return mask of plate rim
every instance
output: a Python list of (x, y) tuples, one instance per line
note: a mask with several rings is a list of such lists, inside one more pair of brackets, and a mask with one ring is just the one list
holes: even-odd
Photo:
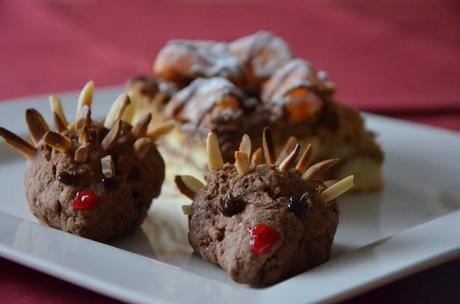
[[(237, 292), (240, 300), (252, 293), (252, 303), (265, 303), (269, 299), (274, 303), (274, 299), (284, 299), (290, 295), (290, 303), (315, 302), (333, 302), (345, 300), (365, 291), (378, 287), (390, 282), (443, 263), (460, 256), (460, 238), (456, 233), (460, 228), (460, 210), (458, 210), (369, 244), (343, 256), (338, 257), (303, 274), (263, 289), (255, 289), (237, 285)], [(0, 256), (7, 259), (79, 286), (116, 299), (136, 303), (166, 303), (170, 302), (159, 298), (155, 298), (144, 290), (133, 290), (106, 277), (104, 281), (69, 266), (61, 265), (56, 261), (43, 259), (33, 254), (33, 248), (29, 250), (15, 246), (8, 241), (6, 236), (0, 233)], [(392, 260), (405, 259), (409, 257), (412, 263), (403, 262), (405, 267), (388, 269), (374, 273), (372, 279), (364, 278), (349, 283), (349, 288), (336, 288), (333, 292), (317, 294), (309, 298), (300, 298), (288, 292), (294, 286), (285, 286), (293, 283), (302, 285), (316, 279), (314, 273), (318, 272), (325, 267), (340, 267), (336, 277), (343, 278), (330, 283), (347, 283), (339, 272), (347, 273), (351, 260), (359, 258), (360, 263), (376, 262), (372, 255), (382, 250), (382, 254), (395, 249), (402, 242), (419, 238), (423, 236), (424, 242), (407, 249), (405, 253), (393, 254)], [(116, 252), (122, 259), (137, 260), (139, 266), (164, 267), (181, 272), (180, 268), (170, 265), (102, 243), (86, 239), (51, 228), (43, 226), (37, 223), (0, 212), (0, 229), (4, 230), (1, 224), (14, 222), (15, 230), (21, 225), (26, 224), (31, 233), (36, 237), (48, 237), (51, 232), (53, 238), (82, 245), (78, 247), (97, 252), (109, 248), (111, 252)], [(430, 249), (425, 249), (427, 242)], [(181, 303), (180, 299), (173, 299)], [(446, 231), (445, 226), (450, 226)], [(76, 252), (77, 256), (82, 253)], [(187, 275), (198, 276), (188, 273)]]
[[(413, 255), (419, 258), (417, 262), (403, 268), (386, 272), (382, 272), (380, 277), (375, 277), (373, 281), (362, 281), (347, 289), (336, 289), (334, 293), (315, 298), (305, 299), (296, 298), (298, 302), (311, 301), (335, 301), (344, 300), (360, 293), (447, 261), (460, 256), (460, 238), (452, 233), (446, 235), (444, 225), (460, 223), (460, 210), (458, 210), (415, 226), (378, 241), (369, 244), (343, 256), (330, 261), (337, 264), (336, 260), (345, 261), (368, 250), (383, 250), (399, 240), (416, 236), (420, 234), (426, 234), (427, 227), (435, 228), (438, 233), (447, 240), (447, 235), (455, 240), (455, 242), (447, 242), (449, 247), (439, 247), (438, 254)], [(13, 244), (0, 233), (0, 256), (31, 268), (116, 299), (139, 303), (164, 303), (169, 302), (127, 289), (124, 285), (120, 286), (105, 282), (98, 282), (92, 277), (64, 267), (45, 259), (41, 259), (32, 252), (23, 251)], [(163, 263), (108, 245), (85, 239), (43, 226), (31, 221), (13, 216), (0, 211), (0, 224), (13, 221), (17, 227), (24, 223), (31, 226), (34, 233), (45, 234), (51, 233), (61, 238), (84, 244), (95, 243), (97, 248), (104, 248), (108, 246), (112, 250), (130, 255), (134, 255), (148, 263), (159, 264)], [(17, 98), (7, 101), (0, 101), (0, 120), (7, 117), (12, 120), (21, 115), (22, 122), (22, 108), (36, 105), (40, 110), (48, 106), (40, 101), (45, 99), (45, 94), (23, 98)], [(437, 136), (445, 136), (460, 141), (460, 133), (436, 127), (431, 127), (418, 123), (391, 118), (373, 114), (364, 113), (365, 117), (398, 125), (399, 127), (421, 128), (425, 131), (433, 133)], [(298, 276), (264, 289), (237, 288), (242, 295), (247, 295), (249, 290), (255, 303), (262, 303), (266, 300), (272, 299), (282, 295), (286, 296), (285, 287), (299, 277)], [(99, 88), (96, 92), (95, 96), (107, 94), (111, 95), (122, 91), (123, 86), (113, 86), (104, 88)], [(75, 90), (58, 94), (62, 96), (74, 99), (79, 94)], [(327, 263), (310, 270), (307, 274), (312, 274), (329, 264)], [(308, 275), (300, 275), (304, 277), (311, 277)], [(17, 113), (19, 109), (21, 113)], [(0, 144), (4, 144), (2, 140)]]

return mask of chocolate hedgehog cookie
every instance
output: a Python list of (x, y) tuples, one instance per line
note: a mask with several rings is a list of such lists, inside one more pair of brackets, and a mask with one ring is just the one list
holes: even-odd
[(43, 224), (88, 238), (103, 241), (127, 234), (139, 227), (146, 215), (154, 197), (159, 196), (164, 177), (165, 165), (154, 143), (162, 131), (154, 130), (147, 134), (147, 127), (151, 118), (150, 113), (133, 125), (121, 119), (130, 102), (129, 96), (123, 94), (115, 101), (105, 120), (98, 121), (91, 118), (91, 109), (94, 87), (93, 82), (89, 82), (82, 90), (78, 103), (75, 122), (69, 124), (59, 99), (54, 96), (49, 97), (56, 130), (52, 131), (40, 113), (33, 109), (27, 109), (25, 117), (34, 145), (30, 144), (4, 128), (0, 128), (0, 134), (8, 144), (24, 155), (28, 159), (25, 177), (25, 188), (30, 210)]
[(323, 161), (308, 167), (312, 154), (311, 145), (301, 153), (300, 145), (294, 140), (289, 140), (277, 159), (274, 151), (270, 128), (265, 128), (263, 134), (263, 149), (258, 149), (251, 155), (251, 142), (249, 136), (244, 135), (239, 150), (235, 152), (235, 164), (224, 164), (216, 135), (212, 131), (207, 138), (207, 148), (210, 172), (205, 176), (206, 186), (192, 176), (176, 176), (176, 184), (181, 192), (193, 200), (191, 205), (183, 206), (184, 213), (189, 215), (189, 242), (196, 252), (207, 261), (218, 265), (226, 271), (234, 281), (241, 283), (256, 284), (271, 284), (304, 271), (329, 260), (332, 244), (338, 223), (339, 213), (336, 198), (348, 190), (353, 186), (353, 175), (338, 181), (319, 182), (318, 177), (331, 167), (338, 160), (332, 159)]

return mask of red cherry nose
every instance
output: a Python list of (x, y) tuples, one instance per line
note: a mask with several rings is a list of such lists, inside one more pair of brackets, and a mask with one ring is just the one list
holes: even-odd
[(98, 197), (94, 191), (90, 189), (86, 189), (81, 191), (77, 193), (75, 198), (71, 206), (75, 209), (89, 209), (93, 207), (98, 199)]
[(250, 240), (251, 249), (252, 253), (256, 256), (261, 255), (270, 251), (275, 244), (279, 241), (280, 237), (279, 232), (270, 226), (263, 224), (258, 224), (251, 229), (250, 232), (251, 242)]

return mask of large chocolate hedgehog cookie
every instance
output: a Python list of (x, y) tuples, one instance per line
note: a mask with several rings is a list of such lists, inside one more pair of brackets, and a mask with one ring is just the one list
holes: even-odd
[(338, 181), (321, 182), (317, 178), (334, 164), (336, 160), (327, 160), (308, 167), (312, 153), (310, 145), (301, 153), (300, 145), (293, 140), (289, 141), (280, 155), (276, 158), (271, 140), (271, 131), (265, 128), (263, 140), (263, 150), (257, 149), (251, 157), (251, 143), (248, 136), (244, 136), (239, 149), (235, 154), (236, 164), (223, 163), (216, 135), (211, 132), (208, 137), (207, 144), (210, 172), (205, 176), (206, 186), (192, 176), (177, 176), (176, 183), (181, 192), (194, 200), (191, 205), (183, 207), (185, 213), (189, 215), (189, 240), (196, 253), (206, 260), (219, 266), (227, 272), (235, 282), (251, 284), (271, 284), (311, 268), (328, 260), (338, 223), (339, 213), (336, 198), (353, 186), (353, 175)]

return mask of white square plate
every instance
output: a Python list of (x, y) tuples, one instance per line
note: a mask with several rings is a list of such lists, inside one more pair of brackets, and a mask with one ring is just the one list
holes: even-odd
[[(172, 193), (172, 188), (165, 186), (162, 196), (156, 200), (142, 228), (134, 235), (107, 245), (82, 238), (37, 224), (28, 210), (23, 187), (25, 160), (0, 141), (0, 255), (17, 262), (112, 297), (130, 302), (147, 303), (187, 303), (192, 301), (198, 303), (299, 303), (341, 300), (369, 289), (460, 255), (460, 160), (460, 136), (454, 133), (367, 114), (367, 126), (377, 132), (386, 154), (384, 175), (385, 187), (381, 193), (353, 195), (340, 199), (341, 217), (330, 261), (307, 272), (267, 288), (257, 288), (233, 283), (222, 270), (203, 261), (193, 253), (186, 240), (186, 219), (179, 210), (184, 198)], [(24, 109), (33, 107), (42, 112), (49, 121), (50, 117), (46, 96), (0, 103), (0, 125), (27, 137), (24, 121)], [(106, 113), (121, 87), (97, 91), (95, 98), (93, 115)], [(74, 113), (77, 97), (76, 92), (62, 95), (67, 114)]]

